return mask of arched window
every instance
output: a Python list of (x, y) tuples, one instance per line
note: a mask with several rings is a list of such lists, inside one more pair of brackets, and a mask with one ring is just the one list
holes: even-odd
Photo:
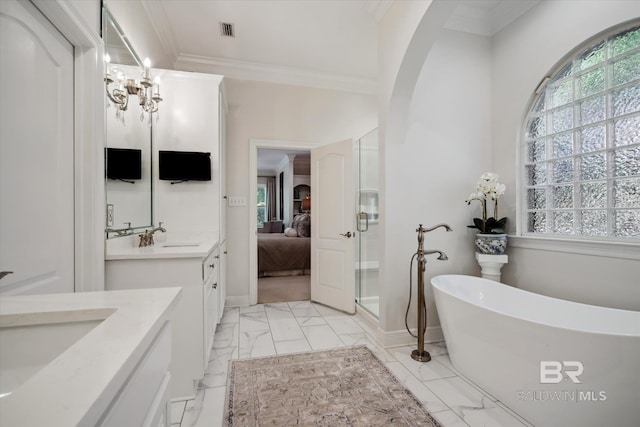
[(523, 230), (530, 235), (582, 236), (586, 238), (624, 240), (640, 238), (640, 20), (630, 26), (620, 27), (606, 36), (590, 40), (556, 68), (538, 87), (523, 128), (522, 167), (521, 193), (523, 198)]

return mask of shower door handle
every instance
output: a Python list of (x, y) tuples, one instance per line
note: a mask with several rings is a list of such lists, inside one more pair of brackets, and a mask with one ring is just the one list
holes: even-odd
[[(356, 214), (356, 220), (357, 230), (360, 232), (367, 232), (369, 227), (369, 215), (365, 212), (360, 212)], [(365, 227), (363, 230), (361, 227), (361, 223), (363, 217), (365, 221)]]

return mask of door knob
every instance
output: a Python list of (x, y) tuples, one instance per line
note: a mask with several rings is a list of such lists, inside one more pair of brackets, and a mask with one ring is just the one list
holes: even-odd
[(1, 279), (7, 275), (10, 274), (14, 273), (10, 271), (1, 271), (0, 274), (0, 279)]
[(349, 231), (345, 233), (340, 233), (340, 235), (348, 238), (352, 237), (352, 233)]

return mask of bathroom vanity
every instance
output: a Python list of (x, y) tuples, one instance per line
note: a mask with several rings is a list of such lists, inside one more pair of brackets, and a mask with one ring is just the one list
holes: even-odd
[[(113, 231), (107, 224), (107, 238), (105, 242), (105, 290), (116, 290), (180, 286), (183, 290), (183, 298), (172, 315), (173, 353), (170, 370), (172, 375), (170, 395), (173, 400), (194, 398), (197, 384), (204, 376), (216, 326), (222, 314), (225, 297), (224, 270), (225, 221), (224, 176), (224, 102), (221, 76), (165, 70), (154, 70), (154, 75), (161, 76), (163, 88), (162, 120), (154, 121), (152, 126), (153, 142), (151, 153), (152, 202), (153, 210), (152, 221), (169, 231), (155, 233), (155, 245), (139, 248), (139, 235), (133, 234), (155, 228), (150, 224)], [(210, 155), (211, 176), (209, 180), (177, 181), (167, 179), (160, 172), (160, 154), (180, 151)], [(117, 200), (106, 210), (116, 215), (125, 210)], [(172, 120), (179, 112), (182, 119)]]
[(105, 286), (107, 290), (115, 290), (148, 288), (181, 287), (184, 295), (172, 314), (172, 329), (173, 355), (170, 369), (172, 377), (170, 394), (172, 399), (192, 398), (195, 394), (198, 381), (203, 378), (208, 362), (216, 326), (223, 313), (226, 288), (224, 281), (224, 260), (220, 245), (213, 235), (202, 233), (183, 234), (178, 236), (168, 233), (168, 238), (165, 242), (142, 248), (133, 246), (134, 235), (123, 239), (112, 239), (108, 241), (105, 266)]
[[(116, 76), (116, 70), (134, 76), (145, 70), (162, 81), (162, 100), (152, 118), (147, 115), (144, 124), (137, 117), (143, 112), (136, 106), (126, 111), (131, 117), (121, 120), (125, 111), (119, 111), (112, 95), (107, 101), (115, 108), (107, 112), (106, 164), (105, 289), (114, 290), (164, 288), (177, 286), (182, 288), (182, 298), (172, 315), (172, 348), (170, 397), (176, 399), (194, 398), (198, 381), (203, 378), (208, 361), (216, 326), (223, 312), (226, 290), (224, 281), (225, 225), (225, 142), (226, 104), (224, 94), (224, 77), (220, 75), (142, 68), (139, 58), (120, 59), (118, 48), (110, 50), (110, 35), (115, 38), (114, 46), (129, 42), (105, 8), (106, 52), (111, 54), (114, 60), (105, 64), (106, 73)], [(116, 153), (136, 153), (135, 178), (129, 177), (122, 169), (110, 172), (109, 166), (119, 165)], [(157, 229), (154, 246), (138, 247), (140, 233)], [(194, 175), (196, 159), (200, 172)], [(128, 46), (131, 53), (136, 56), (132, 47)]]
[(116, 426), (131, 425), (164, 426), (170, 422), (168, 410), (169, 362), (171, 358), (171, 312), (180, 298), (181, 291), (178, 287), (163, 289), (18, 296), (3, 296), (0, 306), (0, 383), (4, 396), (0, 398), (0, 425), (7, 426)]

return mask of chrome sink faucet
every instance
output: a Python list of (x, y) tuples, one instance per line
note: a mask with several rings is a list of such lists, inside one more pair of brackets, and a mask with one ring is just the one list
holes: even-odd
[(160, 226), (157, 227), (150, 231), (146, 231), (146, 232), (139, 235), (140, 238), (139, 247), (143, 247), (152, 246), (154, 245), (154, 240), (153, 236), (156, 231), (166, 232), (166, 229), (160, 225)]

